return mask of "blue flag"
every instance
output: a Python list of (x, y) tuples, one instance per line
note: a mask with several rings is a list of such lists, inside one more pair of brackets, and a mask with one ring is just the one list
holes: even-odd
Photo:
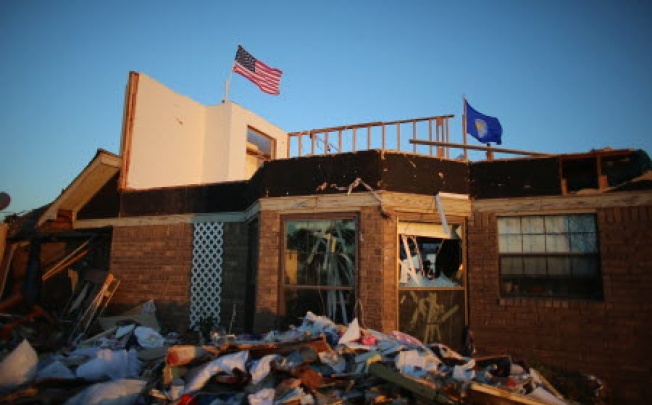
[(500, 122), (497, 118), (485, 115), (480, 113), (471, 107), (469, 103), (465, 99), (466, 127), (466, 132), (482, 143), (487, 143), (494, 142), (499, 145), (501, 144), (502, 128)]

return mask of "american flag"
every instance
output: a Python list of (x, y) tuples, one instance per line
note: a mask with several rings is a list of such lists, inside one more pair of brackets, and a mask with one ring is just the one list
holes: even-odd
[(275, 95), (279, 95), (279, 86), (282, 73), (281, 69), (272, 68), (258, 60), (245, 50), (242, 46), (238, 46), (235, 62), (232, 70), (247, 78), (259, 87), (263, 92)]

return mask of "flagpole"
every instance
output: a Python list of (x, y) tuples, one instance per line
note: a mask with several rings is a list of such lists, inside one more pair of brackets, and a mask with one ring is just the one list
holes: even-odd
[(228, 101), (229, 92), (230, 84), (233, 72), (233, 68), (235, 64), (235, 61), (230, 70), (227, 80), (225, 84), (224, 96), (222, 102), (224, 103)]
[[(463, 139), (463, 143), (466, 147), (467, 143), (467, 139), (466, 114), (467, 114), (466, 107), (467, 106), (466, 99), (465, 95), (463, 93), (463, 114), (462, 119)], [(468, 161), (468, 153), (467, 148), (464, 148), (464, 159)]]

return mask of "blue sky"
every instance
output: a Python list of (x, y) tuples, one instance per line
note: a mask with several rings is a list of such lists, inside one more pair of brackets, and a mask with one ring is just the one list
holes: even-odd
[(0, 190), (11, 194), (12, 202), (5, 213), (20, 212), (51, 202), (79, 174), (100, 147), (119, 154), (124, 94), (129, 71), (143, 72), (176, 91), (206, 105), (220, 103), (238, 43), (265, 63), (284, 70), (280, 96), (269, 96), (239, 75), (232, 78), (229, 98), (289, 132), (348, 124), (456, 114), (451, 123), (451, 142), (461, 142), (462, 95), (479, 111), (499, 118), (504, 130), (502, 147), (553, 153), (583, 152), (606, 147), (643, 149), (652, 154), (652, 135), (648, 131), (652, 110), (652, 4), (649, 0), (595, 0), (307, 1), (173, 1), (159, 0), (67, 1), (1, 0), (0, 9)]

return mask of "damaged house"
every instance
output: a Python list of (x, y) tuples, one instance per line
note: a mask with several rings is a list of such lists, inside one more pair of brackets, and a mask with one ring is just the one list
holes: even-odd
[[(479, 351), (505, 353), (599, 376), (622, 402), (636, 402), (650, 397), (643, 388), (649, 380), (650, 307), (652, 250), (646, 247), (652, 236), (652, 179), (648, 154), (637, 150), (602, 150), (560, 155), (529, 154), (477, 161), (450, 158), (455, 144), (449, 143), (449, 115), (389, 122), (377, 122), (289, 133), (231, 101), (207, 107), (172, 91), (144, 74), (132, 72), (128, 82), (120, 155), (101, 150), (57, 199), (37, 213), (34, 223), (42, 243), (41, 261), (52, 260), (55, 274), (65, 278), (65, 259), (72, 249), (59, 249), (55, 261), (43, 253), (57, 242), (88, 253), (88, 260), (75, 263), (88, 269), (75, 288), (105, 272), (95, 286), (105, 289), (108, 305), (97, 302), (92, 308), (114, 315), (149, 300), (155, 301), (162, 327), (180, 332), (208, 323), (232, 333), (255, 333), (298, 324), (308, 310), (347, 325), (356, 316), (365, 327), (385, 332), (398, 329), (426, 342), (440, 342), (461, 351), (470, 328)], [(80, 314), (71, 322), (84, 331), (86, 314)], [(78, 247), (90, 239), (98, 248)]]

